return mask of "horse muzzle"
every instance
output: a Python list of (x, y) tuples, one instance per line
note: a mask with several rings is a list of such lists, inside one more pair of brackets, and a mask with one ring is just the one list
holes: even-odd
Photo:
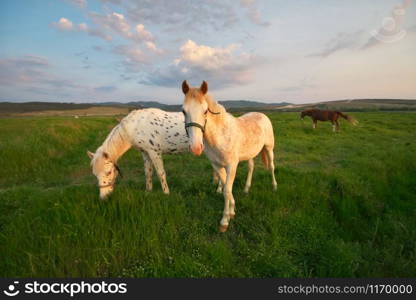
[(107, 198), (113, 191), (113, 185), (107, 185), (109, 186), (100, 187), (100, 199), (103, 200)]
[(203, 150), (203, 144), (199, 144), (195, 146), (194, 145), (190, 146), (190, 151), (193, 155), (198, 156), (200, 156), (202, 154)]

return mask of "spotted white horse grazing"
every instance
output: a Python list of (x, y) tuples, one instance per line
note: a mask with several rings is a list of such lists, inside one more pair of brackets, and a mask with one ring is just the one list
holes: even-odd
[(246, 190), (250, 187), (253, 168), (253, 160), (260, 152), (266, 167), (271, 171), (273, 189), (278, 188), (274, 173), (274, 136), (272, 124), (268, 117), (261, 113), (248, 113), (236, 118), (225, 111), (224, 107), (216, 102), (207, 94), (208, 86), (204, 80), (200, 88), (190, 88), (185, 80), (181, 86), (185, 97), (183, 105), (183, 112), (185, 116), (185, 126), (189, 134), (189, 143), (191, 152), (195, 155), (200, 155), (203, 150), (209, 159), (213, 167), (217, 172), (223, 185), (224, 205), (223, 216), (220, 223), (220, 231), (225, 232), (228, 228), (229, 222), (235, 215), (235, 201), (232, 192), (232, 188), (239, 162), (247, 160), (249, 164), (249, 176), (247, 177)]
[(148, 109), (142, 109), (133, 111), (121, 120), (119, 124), (114, 127), (102, 145), (97, 149), (95, 153), (87, 152), (90, 158), (93, 173), (97, 178), (100, 191), (100, 198), (104, 198), (110, 194), (113, 190), (116, 178), (120, 171), (117, 165), (118, 159), (128, 150), (133, 146), (142, 152), (145, 167), (146, 185), (146, 190), (152, 190), (152, 176), (154, 167), (159, 179), (164, 193), (169, 195), (169, 189), (163, 164), (162, 154), (169, 153), (180, 153), (188, 151), (189, 147), (187, 134), (184, 128), (184, 115), (180, 112), (168, 112), (158, 109), (150, 108)]

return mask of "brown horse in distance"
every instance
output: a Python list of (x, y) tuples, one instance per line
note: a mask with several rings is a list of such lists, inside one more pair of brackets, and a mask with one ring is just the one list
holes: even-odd
[(317, 125), (317, 121), (331, 121), (333, 127), (333, 131), (339, 131), (339, 120), (338, 122), (339, 117), (341, 117), (345, 119), (351, 123), (353, 125), (355, 125), (359, 122), (356, 120), (351, 116), (349, 116), (338, 111), (326, 110), (313, 109), (309, 109), (301, 112), (301, 116), (302, 120), (305, 116), (309, 116), (312, 118), (313, 122), (313, 128), (315, 129)]

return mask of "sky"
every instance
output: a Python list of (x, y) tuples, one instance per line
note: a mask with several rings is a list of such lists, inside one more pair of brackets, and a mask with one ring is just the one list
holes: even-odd
[(181, 82), (186, 79), (192, 86), (199, 86), (204, 79), (208, 82), (210, 94), (218, 100), (250, 100), (268, 102), (306, 103), (342, 99), (381, 98), (416, 99), (416, 0), (358, 0), (344, 1), (322, 0), (139, 0), (1, 0), (0, 5), (0, 101), (102, 102), (157, 101), (168, 104), (182, 103)]

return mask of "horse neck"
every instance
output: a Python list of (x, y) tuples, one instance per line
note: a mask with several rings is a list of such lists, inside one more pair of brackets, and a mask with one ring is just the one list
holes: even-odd
[(223, 135), (227, 135), (227, 131), (231, 130), (227, 124), (231, 122), (234, 117), (225, 111), (225, 109), (222, 109), (220, 114), (214, 114), (208, 113), (207, 121), (205, 131), (204, 138), (211, 146), (215, 147), (218, 143), (220, 139)]
[(108, 136), (100, 148), (104, 152), (108, 153), (111, 161), (116, 162), (126, 151), (130, 149), (132, 145), (128, 138), (126, 133), (123, 127), (120, 124), (113, 128), (113, 129)]

